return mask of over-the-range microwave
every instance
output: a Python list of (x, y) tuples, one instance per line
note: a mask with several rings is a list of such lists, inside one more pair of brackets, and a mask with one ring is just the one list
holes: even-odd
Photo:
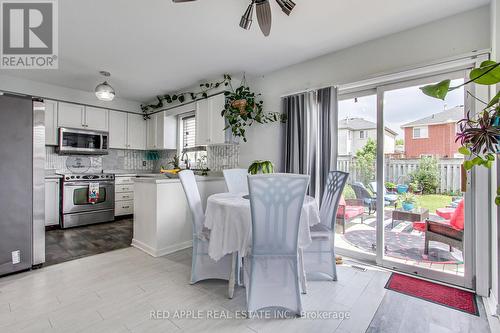
[(59, 138), (57, 150), (58, 154), (82, 154), (103, 155), (108, 154), (109, 134), (108, 132), (60, 127), (59, 130)]

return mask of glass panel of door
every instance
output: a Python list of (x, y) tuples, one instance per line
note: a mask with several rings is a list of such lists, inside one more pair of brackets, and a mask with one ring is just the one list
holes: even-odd
[(461, 167), (464, 157), (458, 153), (459, 143), (455, 142), (458, 127), (456, 123), (470, 110), (466, 103), (466, 89), (462, 88), (453, 91), (442, 101), (425, 96), (419, 88), (446, 78), (452, 78), (452, 86), (462, 85), (466, 74), (465, 70), (452, 73), (378, 87), (376, 93), (350, 96), (339, 101), (338, 142), (337, 169), (351, 173), (339, 206), (335, 244), (339, 253), (361, 259), (374, 261), (380, 265), (400, 271), (462, 286), (472, 289), (472, 261), (469, 213), (471, 202), (465, 185)]

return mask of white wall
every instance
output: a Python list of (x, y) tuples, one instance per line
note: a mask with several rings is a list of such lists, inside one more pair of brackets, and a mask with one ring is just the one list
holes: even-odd
[[(250, 82), (254, 90), (262, 93), (266, 111), (281, 111), (280, 96), (309, 88), (353, 82), (371, 77), (379, 73), (396, 72), (402, 68), (466, 53), (474, 50), (490, 48), (491, 44), (490, 33), (490, 19), (489, 8), (484, 7), (409, 30), (371, 41), (273, 72)], [(258, 125), (248, 130), (248, 143), (243, 143), (240, 152), (240, 163), (242, 167), (247, 167), (254, 159), (271, 159), (281, 170), (281, 159), (282, 145), (281, 136), (282, 128), (277, 124)]]
[[(491, 222), (491, 254), (492, 252), (491, 261), (491, 287), (490, 302), (491, 312), (495, 312), (500, 316), (500, 306), (498, 302), (500, 301), (500, 273), (499, 269), (500, 251), (500, 231), (498, 225), (498, 220), (500, 216), (500, 209), (494, 205), (491, 205), (492, 209), (491, 214), (492, 217)], [(492, 58), (497, 61), (500, 61), (500, 0), (492, 0), (491, 9), (492, 52)], [(500, 166), (497, 162), (497, 173), (492, 175), (492, 182), (490, 182), (499, 186), (500, 170)], [(493, 198), (496, 194), (496, 189), (494, 185), (490, 193)], [(492, 94), (496, 92), (493, 88)], [(500, 89), (495, 89), (499, 92)]]
[[(112, 102), (104, 102), (97, 99), (94, 92), (78, 90), (46, 83), (33, 81), (6, 75), (0, 74), (0, 91), (14, 92), (29, 95), (73, 102), (108, 108), (112, 108), (127, 111), (141, 113), (140, 104), (139, 102), (131, 101), (116, 97)], [(88, 87), (91, 89), (94, 87)]]

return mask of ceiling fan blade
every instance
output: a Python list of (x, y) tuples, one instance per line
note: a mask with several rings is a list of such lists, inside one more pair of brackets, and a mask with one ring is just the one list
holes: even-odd
[(258, 23), (260, 28), (262, 32), (265, 36), (269, 36), (271, 28), (272, 20), (271, 9), (270, 5), (269, 0), (261, 0), (256, 2), (256, 10)]
[(195, 1), (197, 0), (171, 0), (175, 3), (190, 2)]

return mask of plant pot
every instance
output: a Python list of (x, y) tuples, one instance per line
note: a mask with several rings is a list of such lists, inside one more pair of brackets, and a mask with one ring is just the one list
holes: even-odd
[(238, 99), (240, 100), (236, 100), (231, 103), (231, 106), (235, 108), (239, 109), (240, 113), (241, 114), (243, 115), (247, 113), (246, 111), (246, 107), (248, 103), (246, 99)]
[(406, 193), (408, 190), (408, 185), (400, 184), (401, 185), (397, 185), (397, 192), (400, 194)]
[(414, 204), (409, 202), (403, 202), (402, 204), (403, 210), (408, 211), (410, 211), (414, 209)]

